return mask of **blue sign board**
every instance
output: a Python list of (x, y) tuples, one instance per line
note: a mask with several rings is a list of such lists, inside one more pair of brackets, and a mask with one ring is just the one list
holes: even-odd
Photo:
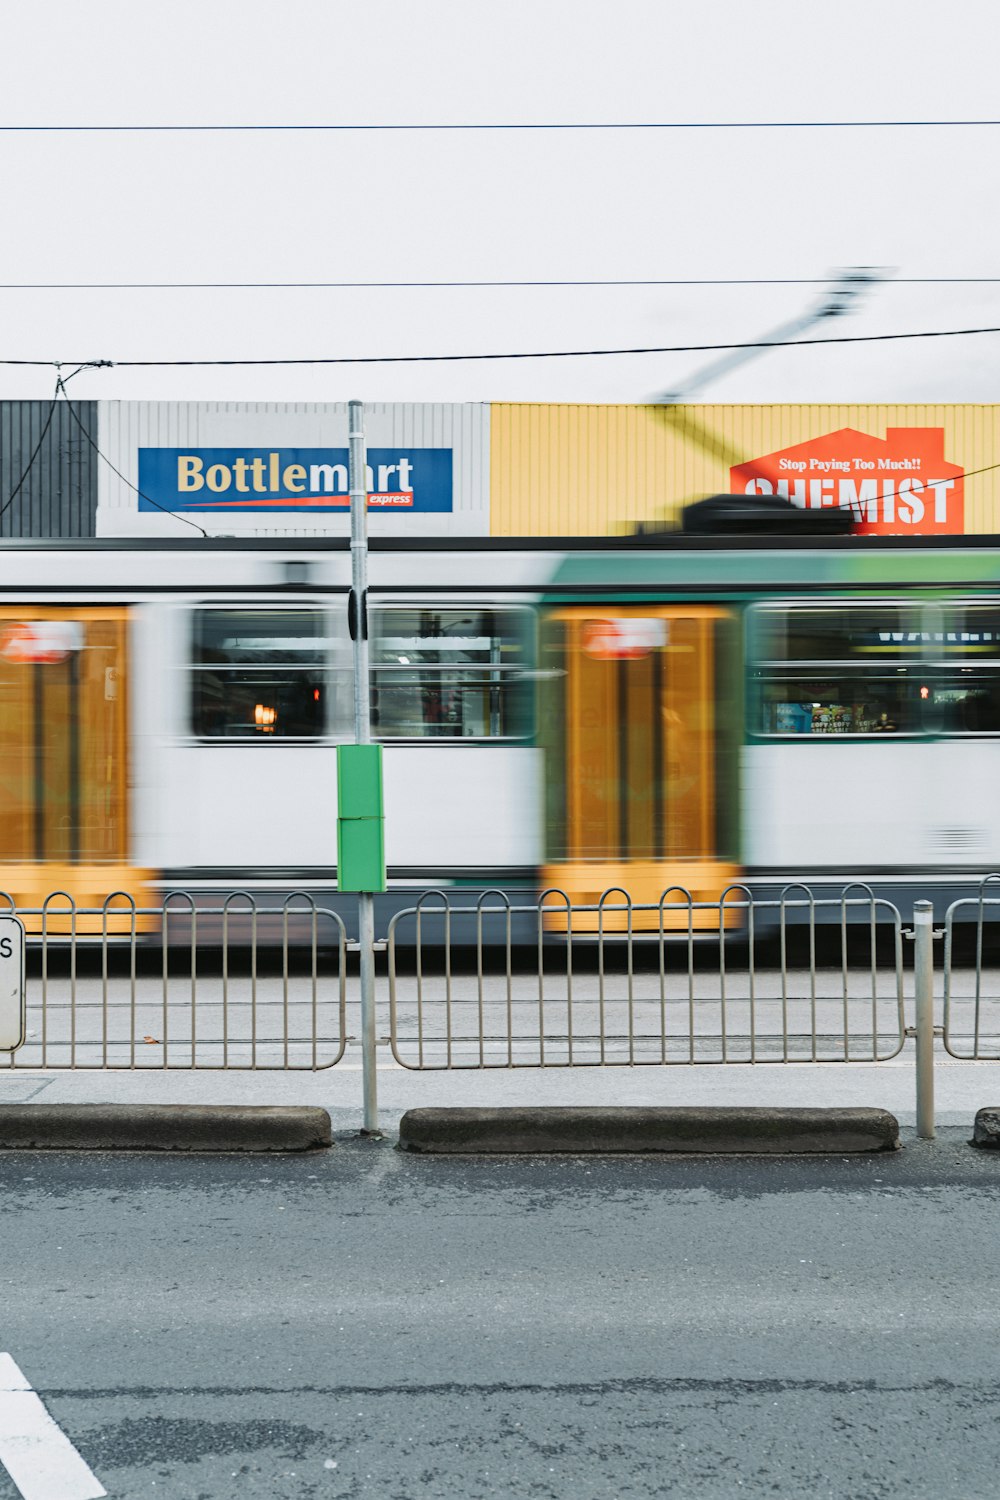
[[(281, 448), (139, 448), (138, 472), (139, 510), (242, 512), (248, 514), (265, 511), (343, 512), (349, 505), (348, 448)], [(367, 482), (369, 510), (414, 512), (451, 512), (453, 508), (453, 454), (450, 448), (369, 448)]]

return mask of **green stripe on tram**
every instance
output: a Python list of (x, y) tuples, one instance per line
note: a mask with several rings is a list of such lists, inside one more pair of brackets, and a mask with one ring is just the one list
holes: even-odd
[(633, 596), (647, 588), (652, 598), (674, 588), (685, 590), (744, 589), (749, 593), (772, 587), (795, 589), (815, 587), (979, 586), (1000, 584), (1000, 553), (995, 550), (926, 549), (844, 551), (801, 549), (773, 552), (760, 550), (666, 551), (568, 553), (560, 560), (549, 585), (559, 589), (559, 601), (570, 602), (569, 590), (579, 590), (583, 600), (594, 588), (628, 590)]

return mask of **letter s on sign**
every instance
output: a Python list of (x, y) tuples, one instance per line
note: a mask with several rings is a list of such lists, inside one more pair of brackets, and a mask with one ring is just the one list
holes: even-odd
[(9, 958), (13, 956), (13, 949), (10, 937), (5, 937), (0, 940), (0, 958)]

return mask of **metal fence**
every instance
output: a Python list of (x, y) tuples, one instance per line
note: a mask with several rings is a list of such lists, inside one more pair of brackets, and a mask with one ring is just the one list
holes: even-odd
[[(945, 916), (943, 975), (943, 1044), (949, 1055), (960, 1060), (1000, 1060), (1000, 971), (989, 968), (987, 961), (991, 948), (996, 951), (1000, 943), (1000, 875), (991, 875), (983, 881), (977, 898), (968, 898), (952, 903)], [(972, 926), (974, 951), (964, 962), (959, 952), (958, 930)]]
[[(745, 887), (731, 887), (718, 903), (696, 903), (685, 890), (668, 890), (656, 905), (634, 905), (624, 891), (607, 891), (597, 904), (573, 905), (563, 891), (547, 890), (533, 906), (514, 905), (500, 892), (486, 892), (474, 906), (456, 904), (443, 892), (430, 893), (392, 919), (388, 932), (389, 1040), (395, 1061), (407, 1069), (432, 1070), (887, 1061), (904, 1046), (902, 921), (898, 909), (863, 886), (849, 886), (838, 899), (820, 899), (798, 884), (773, 900), (756, 900)], [(532, 950), (515, 958), (514, 933), (524, 933), (526, 921), (533, 933)], [(826, 933), (822, 966), (817, 957), (817, 929)]]
[[(905, 930), (898, 908), (859, 883), (821, 898), (799, 883), (766, 900), (736, 885), (717, 903), (696, 902), (679, 887), (665, 892), (659, 903), (639, 905), (618, 889), (585, 906), (552, 889), (529, 904), (514, 904), (499, 890), (464, 905), (455, 893), (430, 892), (391, 919), (386, 940), (389, 1012), (380, 1011), (382, 1039), (398, 1066), (415, 1071), (888, 1062), (914, 1037), (918, 1134), (933, 1136), (935, 1040), (956, 1060), (1000, 1060), (1000, 875), (991, 875), (975, 896), (953, 902), (938, 933), (929, 900), (916, 901), (912, 931)], [(22, 1046), (0, 1054), (3, 1069), (324, 1070), (342, 1061), (348, 1044), (348, 940), (341, 915), (300, 894), (266, 906), (244, 891), (216, 901), (178, 892), (147, 908), (116, 892), (100, 907), (78, 907), (65, 892), (54, 892), (40, 907), (20, 908), (0, 892), (0, 915), (17, 915), (27, 932), (26, 1035)], [(936, 1014), (934, 939), (944, 936), (942, 1012)], [(372, 1099), (376, 1032), (361, 1032)], [(904, 941), (914, 938), (911, 999)]]
[(304, 896), (292, 896), (280, 906), (260, 906), (249, 893), (237, 893), (217, 905), (201, 904), (188, 894), (171, 894), (159, 907), (139, 907), (122, 892), (110, 896), (101, 907), (79, 908), (66, 893), (55, 892), (38, 908), (17, 908), (8, 895), (0, 915), (16, 915), (26, 927), (26, 1040), (18, 1050), (0, 1054), (0, 1065), (14, 1069), (321, 1070), (340, 1062), (346, 1047), (346, 933), (342, 919)]

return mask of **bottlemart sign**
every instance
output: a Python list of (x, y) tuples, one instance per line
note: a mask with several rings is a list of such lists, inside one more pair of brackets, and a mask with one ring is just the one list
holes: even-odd
[(848, 507), (856, 512), (861, 533), (888, 535), (943, 535), (964, 533), (964, 468), (945, 459), (944, 428), (887, 428), (883, 439), (845, 427), (730, 468), (731, 492), (752, 495), (780, 495), (805, 508)]
[[(189, 512), (342, 511), (349, 507), (349, 456), (347, 448), (264, 447), (260, 448), (138, 448), (139, 511)], [(367, 474), (368, 508), (409, 512), (451, 512), (453, 508), (453, 452), (451, 448), (369, 448)]]

